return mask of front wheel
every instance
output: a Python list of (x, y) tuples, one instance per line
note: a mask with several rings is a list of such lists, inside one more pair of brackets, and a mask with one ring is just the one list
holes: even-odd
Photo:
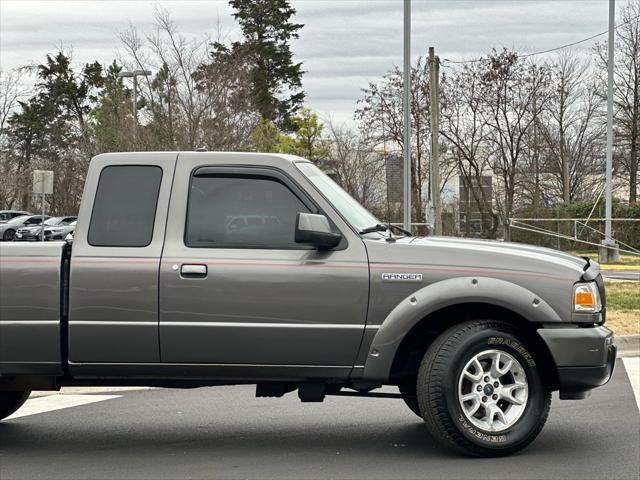
[(418, 373), (417, 396), (420, 410), (430, 433), (445, 444), (466, 454), (477, 456), (495, 456), (511, 454), (523, 448), (533, 441), (542, 429), (549, 413), (551, 395), (542, 380), (535, 360), (524, 342), (517, 337), (513, 328), (509, 324), (490, 320), (468, 322), (454, 326), (439, 336), (425, 354)]
[(27, 400), (31, 392), (29, 391), (0, 391), (0, 420), (8, 417), (19, 409)]
[(3, 235), (3, 240), (6, 241), (10, 241), (14, 240), (15, 234), (15, 230), (11, 229), (9, 229), (5, 231)]

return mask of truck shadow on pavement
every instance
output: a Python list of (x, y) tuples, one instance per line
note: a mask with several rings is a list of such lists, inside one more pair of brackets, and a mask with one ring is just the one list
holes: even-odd
[(278, 399), (255, 399), (251, 387), (224, 387), (183, 391), (159, 389), (142, 391), (120, 392), (120, 398), (0, 422), (0, 478), (38, 478), (59, 479), (82, 478), (142, 478), (167, 479), (186, 478), (357, 478), (378, 479), (399, 478), (568, 478), (583, 480), (587, 478), (637, 478), (640, 471), (640, 415), (624, 368), (617, 368), (611, 383), (582, 402), (560, 402), (555, 394), (550, 417), (540, 436), (527, 448), (514, 456), (494, 459), (467, 458), (441, 448), (429, 435), (423, 424), (400, 400), (328, 398), (324, 404), (301, 404), (294, 395)]
[[(48, 455), (65, 455), (72, 451), (93, 454), (144, 453), (148, 451), (167, 454), (177, 451), (188, 451), (193, 454), (216, 451), (229, 453), (249, 451), (270, 456), (281, 452), (311, 454), (315, 452), (322, 455), (327, 453), (355, 455), (394, 457), (394, 456), (467, 458), (440, 446), (430, 435), (419, 419), (409, 417), (400, 425), (361, 423), (335, 428), (331, 424), (322, 429), (316, 425), (295, 424), (246, 429), (240, 424), (233, 428), (214, 424), (196, 425), (191, 424), (168, 426), (152, 422), (126, 426), (95, 418), (90, 422), (84, 421), (82, 413), (76, 412), (76, 418), (62, 420), (63, 426), (54, 425), (52, 421), (38, 422), (37, 416), (18, 419), (0, 424), (0, 453), (10, 457), (13, 453), (29, 453), (44, 452)], [(517, 455), (526, 455), (552, 451), (559, 455), (566, 451), (587, 448), (589, 443), (584, 436), (584, 426), (577, 425), (571, 430), (554, 428), (551, 424), (532, 445)]]

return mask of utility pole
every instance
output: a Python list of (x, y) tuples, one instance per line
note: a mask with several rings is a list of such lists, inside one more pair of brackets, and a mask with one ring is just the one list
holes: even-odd
[(410, 40), (411, 36), (411, 0), (404, 0), (404, 44), (403, 51), (404, 55), (403, 74), (403, 112), (404, 116), (403, 165), (404, 169), (403, 174), (403, 205), (404, 209), (403, 218), (403, 228), (411, 232), (411, 197), (412, 191), (411, 178), (412, 174), (411, 169), (411, 126), (410, 103), (411, 69), (411, 44)]
[(607, 60), (608, 76), (607, 111), (607, 133), (606, 156), (606, 165), (605, 224), (605, 238), (599, 249), (599, 258), (600, 262), (608, 262), (617, 261), (619, 257), (619, 252), (615, 243), (612, 238), (612, 227), (611, 223), (612, 213), (612, 160), (613, 138), (613, 101), (614, 79), (614, 52), (615, 30), (615, 0), (609, 0), (609, 18), (608, 41), (608, 56)]
[[(534, 216), (538, 216), (538, 208), (540, 197), (540, 181), (539, 160), (540, 152), (538, 140), (538, 117), (536, 113), (536, 118), (534, 119), (533, 128), (534, 143), (535, 147), (534, 154), (534, 173), (535, 183), (533, 204), (534, 206)], [(534, 93), (533, 100), (533, 111), (537, 112), (537, 93)]]
[(438, 56), (435, 56), (434, 47), (429, 47), (430, 83), (430, 107), (431, 129), (431, 190), (433, 210), (434, 226), (434, 233), (437, 237), (442, 235), (442, 219), (440, 189), (439, 137), (439, 71), (440, 61)]
[(44, 233), (45, 226), (44, 221), (45, 223), (45, 195), (44, 190), (41, 196), (41, 241), (44, 242), (45, 240), (45, 231)]
[(137, 76), (148, 76), (152, 74), (152, 72), (148, 70), (135, 70), (133, 71), (123, 71), (118, 74), (119, 78), (133, 78), (133, 91), (132, 100), (134, 124), (133, 127), (133, 139), (135, 144), (137, 136), (138, 119), (137, 108), (137, 89), (138, 85)]

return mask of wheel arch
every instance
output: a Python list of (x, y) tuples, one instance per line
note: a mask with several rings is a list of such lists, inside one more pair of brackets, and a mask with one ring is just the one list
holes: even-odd
[[(395, 353), (390, 369), (389, 378), (392, 383), (399, 382), (406, 378), (416, 376), (420, 362), (426, 351), (435, 339), (443, 332), (454, 325), (473, 320), (496, 320), (515, 325), (522, 339), (531, 350), (536, 362), (540, 364), (540, 372), (546, 385), (553, 390), (558, 388), (557, 368), (548, 347), (536, 331), (536, 326), (526, 319), (515, 312), (506, 308), (486, 303), (461, 303), (434, 312), (420, 321), (406, 334)], [(451, 322), (451, 316), (457, 319)]]
[(552, 389), (557, 389), (557, 369), (547, 346), (536, 331), (541, 323), (562, 322), (554, 310), (538, 296), (523, 287), (500, 279), (476, 277), (458, 277), (427, 286), (404, 299), (385, 319), (369, 347), (365, 363), (363, 379), (395, 383), (405, 378), (416, 374), (420, 360), (435, 338), (453, 325), (471, 320), (488, 319), (504, 321), (516, 326), (539, 363), (546, 384)]

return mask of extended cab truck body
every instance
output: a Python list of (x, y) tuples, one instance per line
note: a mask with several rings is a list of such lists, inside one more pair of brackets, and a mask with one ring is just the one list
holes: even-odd
[[(168, 152), (103, 154), (90, 163), (73, 244), (54, 242), (36, 244), (2, 243), (0, 250), (0, 419), (13, 413), (34, 389), (56, 389), (68, 385), (140, 385), (178, 387), (256, 383), (258, 396), (280, 396), (296, 389), (302, 401), (320, 401), (327, 395), (399, 396), (420, 417), (434, 436), (451, 446), (473, 455), (502, 455), (521, 449), (535, 438), (547, 418), (552, 390), (560, 390), (560, 398), (579, 399), (611, 377), (616, 353), (611, 333), (605, 326), (605, 295), (598, 263), (555, 251), (518, 244), (449, 238), (416, 238), (393, 228), (391, 232), (308, 161), (294, 156), (246, 153)], [(398, 385), (401, 394), (377, 393), (381, 385)]]

